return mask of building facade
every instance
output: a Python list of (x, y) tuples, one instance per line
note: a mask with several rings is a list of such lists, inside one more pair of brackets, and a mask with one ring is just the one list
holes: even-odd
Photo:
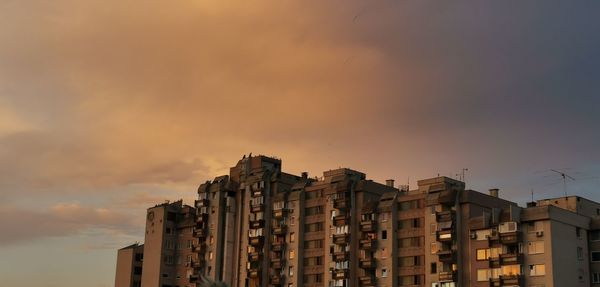
[(466, 189), (463, 182), (445, 177), (439, 177), (418, 181), (418, 188), (395, 187), (392, 179), (383, 184), (368, 180), (364, 173), (345, 168), (327, 171), (320, 177), (311, 178), (305, 173), (298, 176), (282, 172), (280, 159), (263, 156), (250, 156), (242, 159), (225, 175), (200, 185), (194, 206), (183, 205), (182, 201), (162, 204), (148, 209), (145, 244), (141, 247), (136, 245), (138, 255), (143, 251), (143, 265), (136, 270), (130, 246), (118, 252), (116, 286), (171, 287), (196, 286), (205, 278), (224, 282), (233, 287), (345, 287), (349, 286), (380, 287), (411, 286), (443, 287), (524, 286), (533, 287), (600, 286), (600, 204), (578, 197), (539, 200), (524, 207), (500, 198), (497, 188), (486, 194)]

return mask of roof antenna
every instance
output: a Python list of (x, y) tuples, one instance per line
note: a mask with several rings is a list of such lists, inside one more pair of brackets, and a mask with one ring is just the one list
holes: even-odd
[(567, 186), (566, 182), (567, 178), (573, 181), (576, 179), (563, 172), (557, 170), (551, 169), (549, 170), (552, 171), (561, 175), (563, 179), (563, 184), (564, 194), (566, 198), (567, 196)]

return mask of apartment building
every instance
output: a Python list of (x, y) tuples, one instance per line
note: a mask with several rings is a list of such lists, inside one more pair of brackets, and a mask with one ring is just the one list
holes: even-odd
[[(196, 286), (205, 278), (222, 281), (234, 287), (345, 287), (349, 286), (380, 287), (411, 286), (444, 287), (521, 286), (536, 287), (600, 285), (600, 204), (578, 197), (539, 200), (524, 207), (500, 198), (497, 188), (485, 193), (465, 189), (464, 182), (446, 177), (437, 177), (418, 181), (418, 187), (412, 190), (405, 186), (395, 187), (392, 179), (381, 184), (367, 179), (365, 173), (345, 168), (326, 171), (319, 177), (309, 177), (307, 173), (296, 176), (281, 171), (281, 160), (264, 156), (243, 157), (227, 174), (201, 184), (193, 207), (177, 202), (158, 205), (148, 210), (145, 244), (134, 252), (143, 253), (142, 275), (136, 274), (130, 266), (135, 266), (129, 247), (119, 250), (116, 282), (116, 286), (132, 286), (139, 281), (143, 287), (171, 287)], [(132, 280), (134, 275), (140, 277), (141, 281)]]

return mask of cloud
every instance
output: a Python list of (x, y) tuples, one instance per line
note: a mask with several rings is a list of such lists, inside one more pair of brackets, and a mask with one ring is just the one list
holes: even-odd
[(32, 210), (7, 206), (0, 209), (0, 229), (5, 231), (0, 236), (0, 245), (19, 244), (48, 237), (67, 237), (92, 232), (99, 232), (105, 235), (105, 244), (113, 244), (118, 238), (129, 237), (141, 233), (142, 226), (128, 214), (109, 209), (84, 206), (78, 203), (59, 203), (45, 210)]

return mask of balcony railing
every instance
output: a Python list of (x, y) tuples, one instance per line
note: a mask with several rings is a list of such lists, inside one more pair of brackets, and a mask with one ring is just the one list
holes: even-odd
[(260, 212), (264, 211), (264, 204), (262, 203), (257, 203), (255, 204), (251, 204), (250, 209), (251, 212), (254, 213)]
[(445, 272), (440, 272), (439, 275), (439, 281), (442, 282), (453, 282), (457, 281), (457, 273), (453, 271), (447, 271)]
[(274, 209), (273, 212), (273, 216), (278, 219), (282, 218), (286, 216), (288, 212), (288, 209), (284, 208), (280, 208), (278, 209)]
[(436, 253), (438, 256), (439, 261), (446, 263), (451, 263), (456, 261), (457, 257), (457, 255), (455, 251), (451, 250), (441, 250)]
[(443, 230), (439, 231), (436, 231), (436, 240), (440, 242), (448, 242), (453, 240), (453, 231), (451, 230)]
[(361, 249), (366, 250), (373, 250), (376, 246), (376, 241), (373, 239), (361, 239), (359, 243)]
[(265, 224), (265, 220), (263, 219), (256, 219), (252, 220), (251, 218), (250, 223), (250, 227), (254, 229), (260, 228), (264, 228)]
[(348, 260), (348, 252), (344, 251), (340, 251), (342, 252), (335, 252), (333, 255), (334, 262), (335, 261), (344, 261)]
[(341, 233), (343, 234), (335, 234), (333, 235), (334, 243), (337, 244), (347, 244), (349, 241), (349, 234), (345, 233)]
[(492, 268), (500, 268), (500, 258), (498, 257), (491, 257), (489, 258), (488, 259), (489, 267)]
[(512, 253), (510, 254), (500, 254), (500, 265), (511, 265), (522, 264), (523, 262), (523, 255), (521, 254)]
[(444, 222), (453, 221), (455, 218), (456, 212), (452, 210), (448, 210), (446, 211), (436, 212), (436, 221), (439, 222)]
[(283, 267), (283, 262), (281, 258), (272, 258), (271, 261), (271, 267), (277, 270), (282, 269)]
[(259, 252), (250, 252), (248, 255), (248, 257), (249, 261), (254, 262), (260, 261), (261, 255)]
[(250, 245), (255, 246), (262, 246), (264, 242), (264, 236), (260, 235), (255, 235), (257, 236), (249, 236), (249, 241)]
[(338, 280), (345, 279), (349, 277), (349, 273), (348, 269), (334, 269), (333, 271), (333, 275), (334, 279)]
[(349, 224), (349, 220), (347, 216), (348, 215), (336, 215), (334, 218), (334, 224), (335, 226), (339, 226), (348, 225)]
[(499, 278), (490, 278), (489, 281), (489, 286), (492, 287), (501, 287), (501, 283)]
[(371, 275), (372, 276), (363, 276), (359, 277), (360, 285), (361, 286), (368, 287), (372, 287), (376, 286), (376, 279), (375, 277)]
[(248, 271), (250, 279), (251, 278), (258, 278), (260, 273), (259, 269), (257, 268), (250, 268)]
[(523, 286), (522, 281), (523, 281), (522, 278), (524, 278), (520, 275), (514, 274), (516, 275), (500, 275), (500, 285), (503, 286)]
[(198, 199), (200, 200), (195, 200), (195, 207), (197, 208), (204, 207), (208, 207), (210, 202), (208, 199)]
[(272, 243), (272, 251), (274, 251), (278, 252), (282, 251), (285, 245), (285, 242), (279, 242), (275, 241), (273, 242)]
[(284, 282), (281, 281), (283, 281), (281, 276), (279, 275), (272, 275), (270, 278), (270, 283), (273, 285), (280, 285)]
[(209, 217), (207, 213), (200, 213), (202, 214), (198, 214), (196, 218), (196, 221), (201, 223), (208, 222), (208, 217)]
[(360, 224), (360, 230), (364, 232), (375, 232), (377, 229), (377, 221), (373, 220), (362, 220)]
[(514, 232), (503, 233), (499, 233), (500, 241), (500, 243), (507, 245), (510, 245), (519, 243), (520, 239), (520, 234), (522, 234), (518, 231), (514, 231)]
[(194, 228), (193, 233), (194, 237), (197, 237), (202, 239), (207, 237), (207, 233), (209, 233), (203, 228), (197, 229), (199, 228)]
[(350, 203), (349, 198), (338, 198), (334, 200), (334, 208), (339, 209), (347, 209), (350, 207)]
[(273, 234), (278, 235), (282, 235), (286, 233), (287, 231), (287, 226), (285, 225), (279, 225), (281, 226), (274, 227), (273, 230)]
[(375, 269), (376, 267), (376, 263), (374, 258), (361, 258), (359, 263), (359, 267), (363, 269)]

